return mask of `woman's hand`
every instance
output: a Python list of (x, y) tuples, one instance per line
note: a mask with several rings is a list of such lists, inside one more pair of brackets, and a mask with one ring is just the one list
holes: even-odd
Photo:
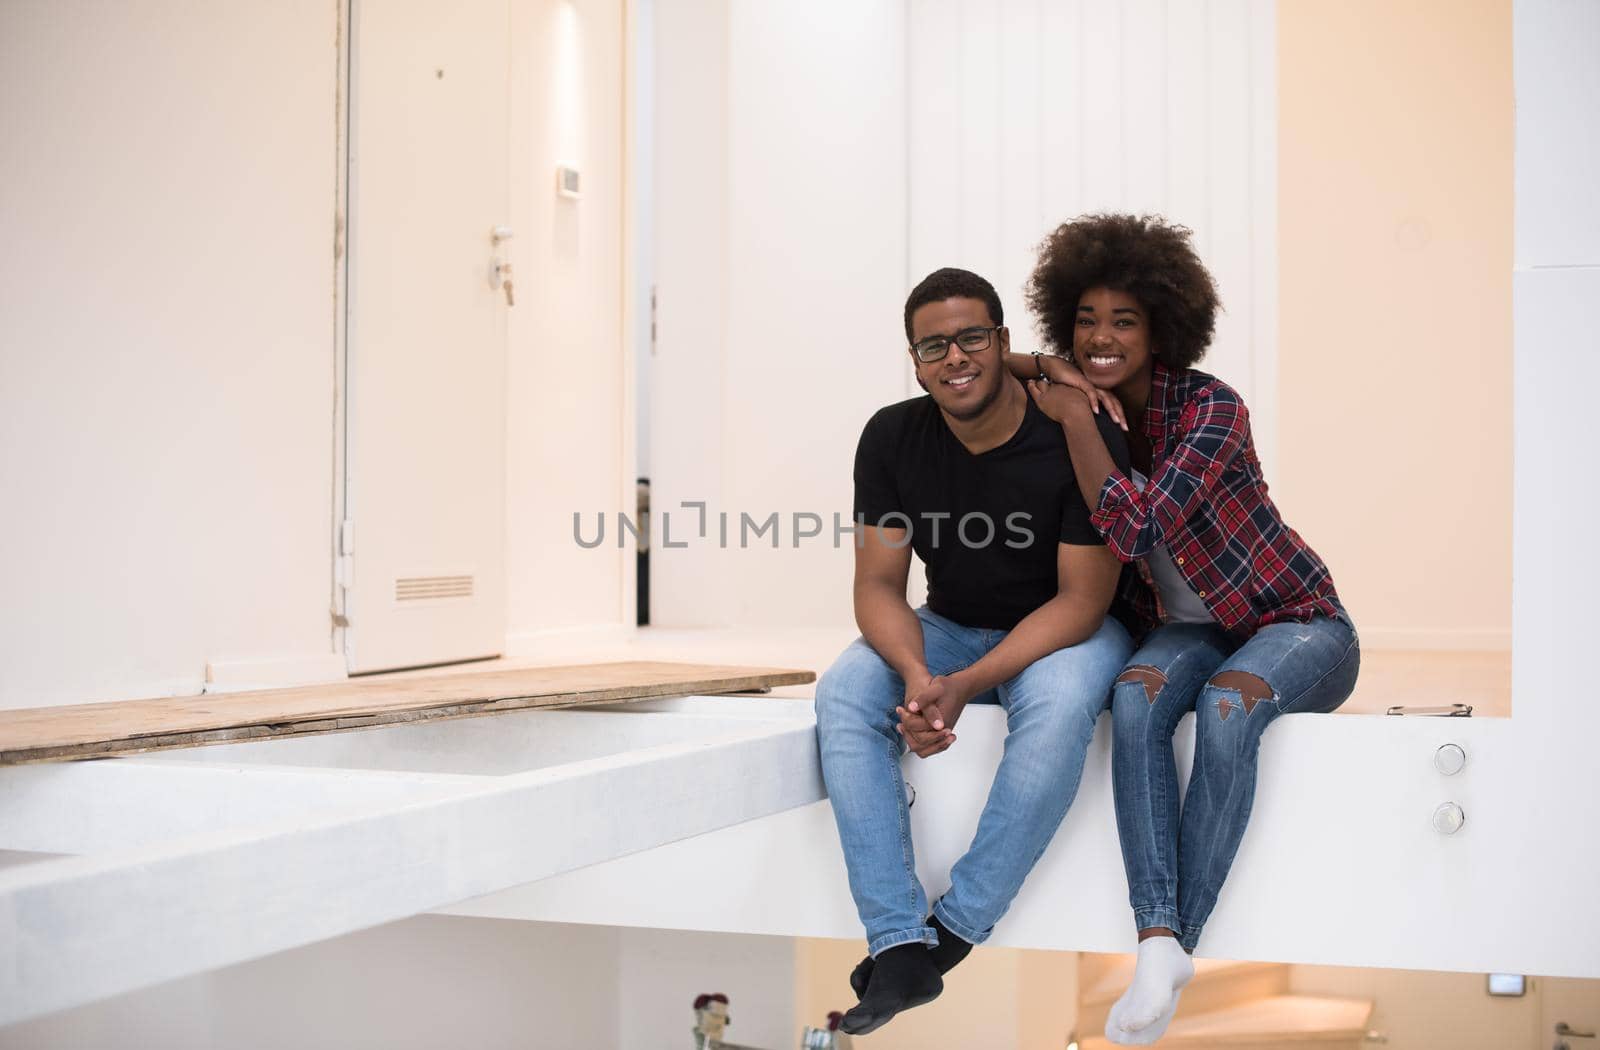
[(1066, 423), (1070, 414), (1076, 412), (1092, 415), (1097, 411), (1095, 398), (1070, 385), (1051, 383), (1039, 378), (1024, 383), (1029, 395), (1044, 414), (1057, 423)]
[(1096, 387), (1067, 359), (1053, 355), (1027, 355), (1011, 353), (1007, 355), (1006, 364), (1013, 373), (1023, 380), (1034, 401), (1045, 414), (1058, 423), (1064, 422), (1069, 411), (1085, 407), (1096, 415), (1104, 408), (1124, 431), (1128, 430), (1126, 418), (1120, 402), (1113, 393)]

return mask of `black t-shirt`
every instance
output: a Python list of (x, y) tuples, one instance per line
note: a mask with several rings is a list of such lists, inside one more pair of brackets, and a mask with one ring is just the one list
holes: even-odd
[[(940, 615), (969, 627), (1008, 630), (1058, 592), (1057, 544), (1102, 545), (1075, 480), (1062, 428), (1027, 398), (1024, 418), (1015, 435), (996, 448), (974, 456), (951, 432), (932, 397), (924, 396), (879, 409), (865, 426), (856, 452), (854, 513), (868, 525), (908, 529), (913, 552), (926, 564), (929, 608)], [(1125, 438), (1103, 410), (1097, 418), (1114, 460), (1124, 472), (1129, 468)]]

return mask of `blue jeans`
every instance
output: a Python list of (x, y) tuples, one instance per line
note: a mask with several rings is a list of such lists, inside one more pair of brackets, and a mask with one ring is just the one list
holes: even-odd
[[(1088, 640), (1040, 658), (1010, 680), (975, 698), (972, 703), (998, 703), (1006, 712), (1008, 730), (1003, 755), (971, 846), (951, 871), (951, 887), (933, 911), (947, 929), (973, 944), (982, 943), (1003, 915), (1060, 824), (1076, 792), (1098, 715), (1107, 708), (1111, 683), (1133, 647), (1123, 626), (1110, 619)], [(822, 677), (815, 695), (822, 769), (842, 843), (851, 889), (873, 955), (906, 942), (937, 943), (924, 890), (916, 874), (907, 800), (899, 761), (905, 750), (894, 709), (905, 699), (903, 679), (862, 639), (857, 639)], [(923, 608), (916, 610), (923, 629), (926, 665), (931, 675), (951, 674), (975, 663), (1001, 642), (1008, 632), (965, 627)]]
[[(1280, 714), (1334, 711), (1352, 693), (1360, 664), (1359, 640), (1349, 619), (1317, 616), (1308, 623), (1267, 624), (1241, 646), (1214, 624), (1166, 624), (1149, 635), (1113, 688), (1113, 779), (1117, 821), (1136, 925), (1140, 930), (1161, 926), (1175, 931), (1182, 946), (1193, 951), (1228, 874), (1247, 825), (1255, 792), (1258, 749), (1262, 733)], [(1172, 736), (1182, 715), (1196, 711), (1194, 767), (1181, 810)], [(1255, 679), (1228, 676), (1221, 685), (1212, 680), (1231, 670)]]

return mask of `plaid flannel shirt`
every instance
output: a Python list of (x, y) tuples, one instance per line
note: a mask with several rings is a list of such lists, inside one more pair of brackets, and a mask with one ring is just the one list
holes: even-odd
[(1119, 598), (1141, 633), (1165, 620), (1159, 593), (1144, 560), (1158, 544), (1165, 544), (1181, 574), (1223, 628), (1244, 638), (1276, 621), (1307, 621), (1315, 614), (1344, 618), (1328, 569), (1314, 551), (1284, 522), (1270, 498), (1252, 442), (1246, 406), (1233, 389), (1215, 377), (1193, 370), (1172, 370), (1155, 361), (1143, 427), (1152, 447), (1152, 477), (1142, 493), (1127, 476), (1115, 471), (1106, 480), (1090, 520), (1119, 559), (1136, 565), (1139, 574), (1125, 573)]

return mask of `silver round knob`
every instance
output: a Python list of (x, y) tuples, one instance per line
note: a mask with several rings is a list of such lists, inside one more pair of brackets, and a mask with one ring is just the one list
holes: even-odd
[(1438, 771), (1445, 776), (1452, 776), (1460, 772), (1466, 764), (1466, 755), (1464, 750), (1459, 744), (1447, 743), (1437, 749), (1434, 758), (1434, 763)]
[(1437, 807), (1433, 814), (1432, 823), (1435, 830), (1442, 834), (1454, 834), (1459, 831), (1464, 824), (1465, 818), (1464, 811), (1456, 802), (1446, 802)]

